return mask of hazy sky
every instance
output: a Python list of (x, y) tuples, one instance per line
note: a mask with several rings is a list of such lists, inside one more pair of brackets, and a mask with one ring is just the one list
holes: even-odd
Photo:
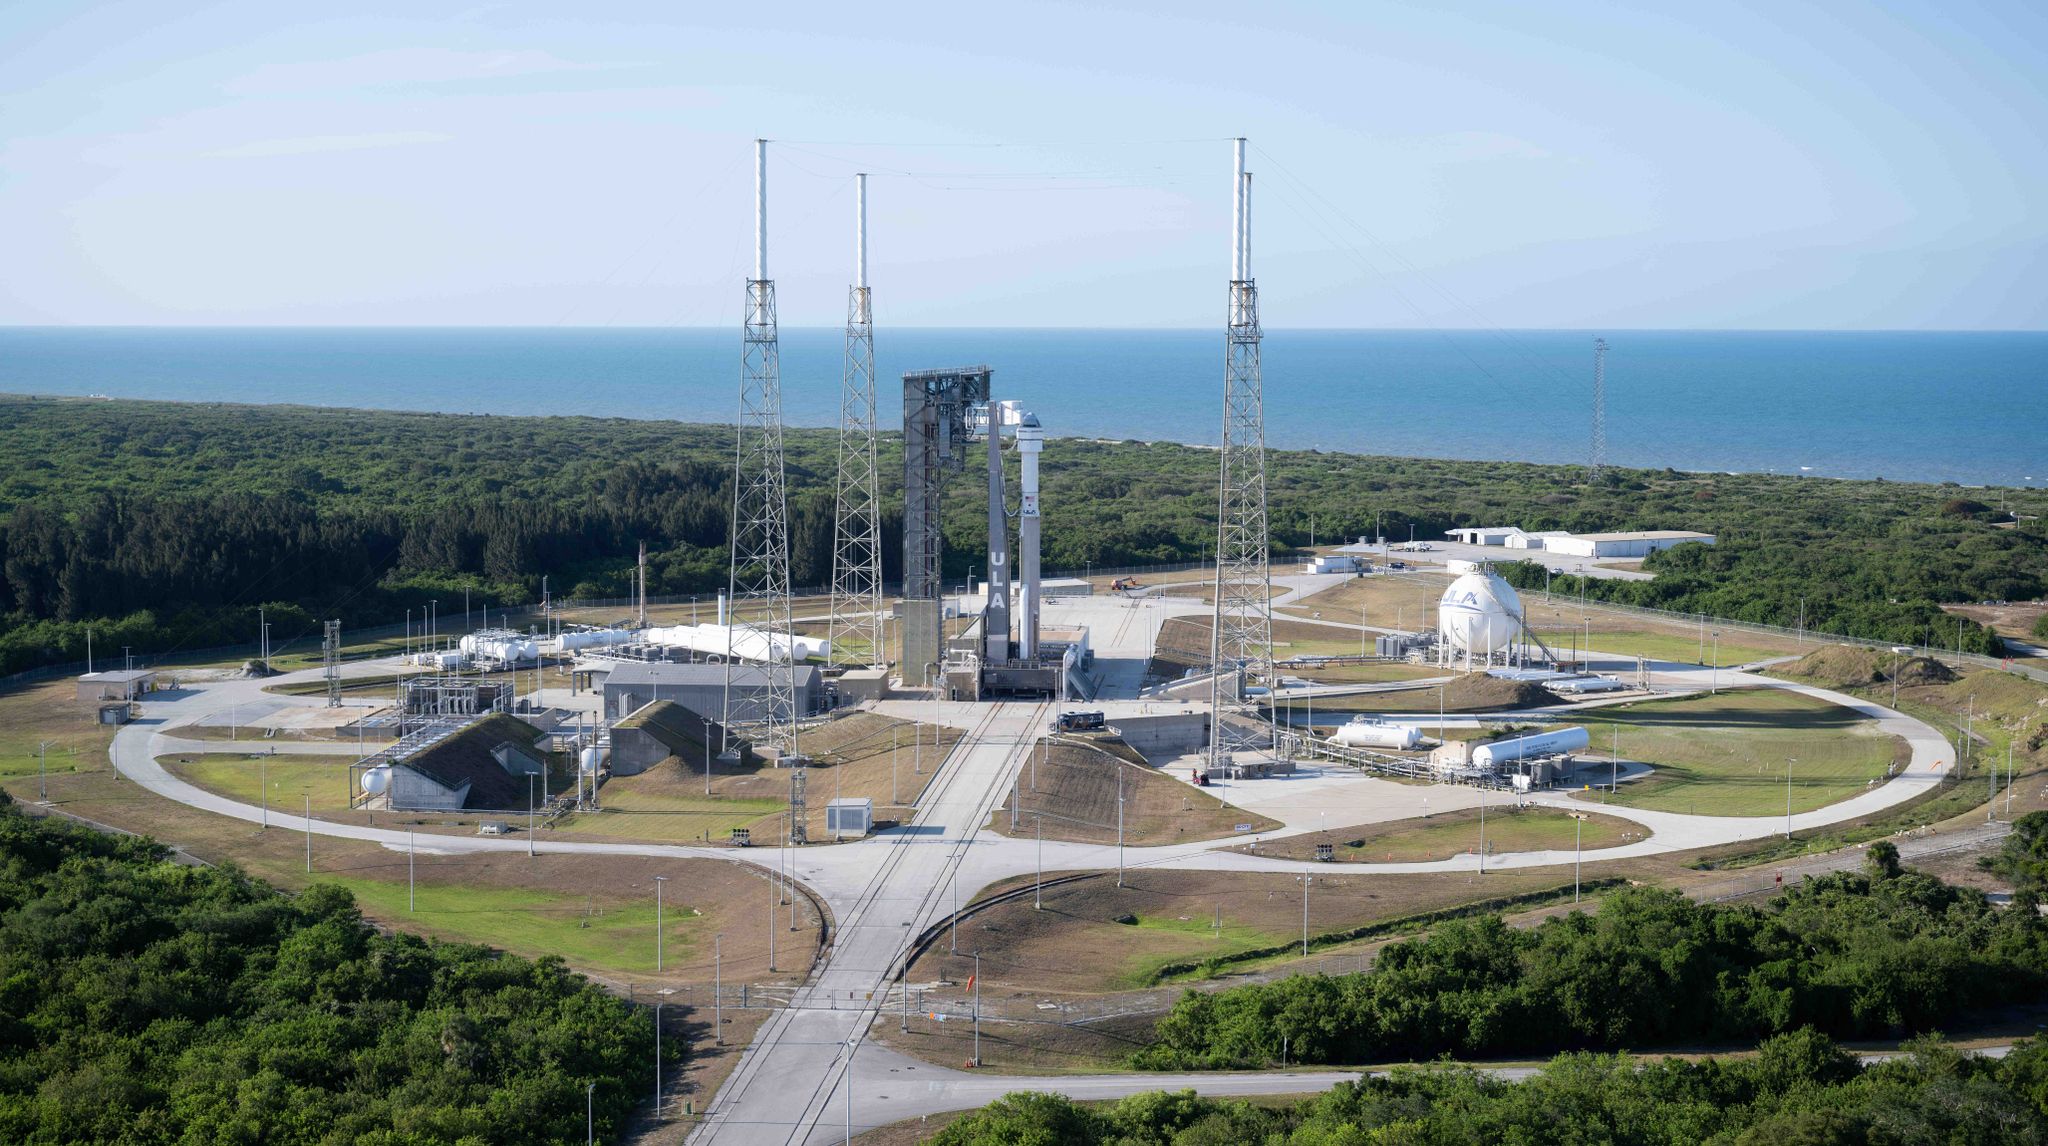
[(838, 325), (851, 271), (852, 172), (871, 171), (872, 280), (881, 324), (1194, 327), (1220, 323), (1228, 268), (1229, 135), (1252, 139), (1255, 262), (1268, 326), (2042, 328), (2048, 325), (2048, 6), (2030, 3), (1472, 3), (846, 4), (291, 2), (79, 4), (15, 0), (0, 6), (0, 323), (737, 325), (751, 229), (751, 138), (772, 138), (770, 263), (785, 324)]

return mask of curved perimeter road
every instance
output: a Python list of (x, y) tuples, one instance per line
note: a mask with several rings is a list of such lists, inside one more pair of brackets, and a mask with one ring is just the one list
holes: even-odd
[[(856, 1131), (923, 1114), (981, 1104), (1004, 1092), (1029, 1088), (1097, 1098), (1189, 1085), (1207, 1094), (1272, 1094), (1321, 1089), (1356, 1073), (1004, 1077), (938, 1068), (881, 1046), (859, 1046), (849, 1073), (846, 1049), (888, 1014), (890, 990), (912, 935), (946, 915), (955, 887), (963, 899), (993, 881), (1034, 871), (1038, 854), (1031, 839), (1008, 839), (980, 830), (1029, 755), (1048, 709), (1030, 704), (957, 705), (932, 702), (933, 717), (971, 729), (942, 765), (910, 825), (863, 842), (798, 851), (795, 873), (828, 903), (840, 925), (832, 947), (792, 1006), (767, 1022), (710, 1108), (695, 1140), (727, 1146), (837, 1141), (850, 1073)], [(280, 698), (262, 691), (269, 684), (317, 678), (318, 669), (279, 678), (201, 683), (144, 701), (144, 719), (118, 732), (109, 750), (116, 769), (155, 794), (217, 814), (260, 823), (264, 810), (206, 791), (167, 773), (156, 757), (182, 751), (233, 749), (239, 742), (194, 741), (172, 733), (232, 705), (258, 700), (318, 704), (324, 697)], [(1912, 798), (1938, 782), (1948, 767), (1948, 744), (1935, 730), (1898, 712), (1824, 690), (1722, 669), (1719, 683), (1793, 689), (1850, 708), (1912, 744), (1912, 764), (1891, 781), (1851, 800), (1792, 817), (1794, 828), (1809, 828), (1869, 814)], [(1652, 829), (1649, 840), (1588, 853), (1594, 859), (1627, 858), (1766, 837), (1784, 831), (1784, 817), (1708, 818), (1603, 806)], [(522, 852), (698, 858), (773, 866), (769, 854), (676, 845), (522, 840), (502, 837), (438, 836), (435, 846), (454, 852)], [(1227, 871), (1326, 872), (1328, 866), (1238, 854), (1228, 839), (1189, 845), (1121, 849), (1125, 866)], [(1050, 870), (1098, 870), (1118, 865), (1118, 847), (1047, 842), (1043, 865)], [(405, 832), (315, 819), (313, 833), (404, 847)], [(1431, 863), (1344, 865), (1348, 874), (1472, 870), (1476, 856)], [(1550, 866), (1572, 862), (1572, 853), (1547, 851), (1491, 856), (1489, 868)], [(1709, 670), (1659, 663), (1658, 674), (1689, 686), (1708, 686)], [(287, 810), (271, 810), (271, 825), (304, 832), (309, 822)], [(349, 665), (350, 676), (389, 673), (395, 663)], [(1566, 796), (1537, 796), (1532, 803), (1560, 807), (1581, 806)]]

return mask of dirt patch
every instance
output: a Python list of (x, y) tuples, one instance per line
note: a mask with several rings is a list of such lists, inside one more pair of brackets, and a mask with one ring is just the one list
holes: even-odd
[[(1478, 809), (1466, 809), (1381, 825), (1293, 836), (1235, 849), (1246, 853), (1297, 860), (1314, 860), (1318, 844), (1331, 845), (1333, 863), (1437, 861), (1475, 853), (1480, 845), (1480, 817)], [(1588, 850), (1621, 845), (1646, 836), (1642, 826), (1611, 816), (1583, 813), (1585, 820), (1574, 820), (1571, 813), (1536, 807), (1518, 809), (1509, 804), (1488, 810), (1485, 820), (1485, 847), (1488, 854), (1537, 850), (1572, 850), (1576, 844)]]
[(1360, 711), (1428, 713), (1440, 709), (1448, 713), (1473, 713), (1515, 711), (1566, 704), (1562, 698), (1534, 682), (1505, 680), (1482, 673), (1469, 673), (1457, 677), (1439, 688), (1396, 689), (1345, 696), (1319, 697), (1315, 706), (1318, 710), (1333, 712)]
[(1945, 683), (1957, 679), (1956, 673), (1941, 661), (1925, 656), (1902, 656), (1867, 647), (1843, 645), (1832, 645), (1814, 651), (1780, 670), (1783, 674), (1832, 688), (1849, 689), (1890, 682), (1895, 674), (1902, 687)]
[[(1288, 943), (1302, 933), (1302, 885), (1293, 874), (1129, 869), (1120, 889), (1113, 871), (1045, 888), (1043, 910), (1035, 910), (1029, 893), (967, 916), (958, 926), (956, 956), (951, 937), (944, 934), (912, 963), (909, 981), (964, 983), (973, 972), (973, 950), (982, 949), (981, 980), (985, 1015), (998, 997), (1028, 999), (1021, 1009), (1033, 1012), (1038, 1003), (1063, 997), (1093, 997), (1143, 986), (1159, 966)], [(1516, 869), (1482, 876), (1461, 872), (1369, 877), (1317, 870), (1310, 892), (1310, 934), (1350, 930), (1371, 923), (1559, 885), (1559, 871)], [(998, 887), (1031, 886), (1030, 876)]]
[[(1221, 838), (1236, 834), (1236, 824), (1253, 823), (1255, 832), (1279, 828), (1278, 822), (1247, 812), (1152, 768), (1128, 762), (1107, 751), (1080, 743), (1048, 742), (1045, 748), (1019, 770), (1018, 783), (992, 817), (990, 827), (1000, 833), (1032, 838), (1041, 823), (1046, 839), (1088, 843), (1115, 843), (1118, 837), (1118, 799), (1121, 791), (1125, 843), (1131, 847)], [(1011, 829), (1011, 803), (1017, 807), (1016, 829)]]

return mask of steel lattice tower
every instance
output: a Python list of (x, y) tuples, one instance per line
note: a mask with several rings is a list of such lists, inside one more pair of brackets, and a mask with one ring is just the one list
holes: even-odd
[(766, 140), (756, 140), (756, 245), (754, 274), (746, 284), (739, 419), (737, 423), (729, 582), (729, 654), (746, 647), (760, 651), (767, 683), (736, 698), (731, 674), (737, 656), (726, 657), (722, 723), (751, 725), (759, 741), (773, 745), (792, 761), (791, 784), (792, 837), (804, 843), (805, 770), (797, 749), (797, 719), (785, 461), (779, 378), (779, 345), (774, 284), (766, 274)]
[(1605, 466), (1606, 445), (1604, 368), (1607, 346), (1603, 338), (1596, 338), (1595, 342), (1591, 446), (1588, 481), (1597, 479)]
[(848, 660), (842, 650), (860, 649), (869, 667), (883, 667), (887, 660), (882, 641), (882, 587), (871, 291), (867, 282), (866, 209), (866, 174), (856, 175), (856, 221), (855, 282), (850, 288), (846, 331), (836, 492), (831, 611), (829, 634), (834, 660)]
[(1267, 673), (1271, 662), (1271, 626), (1269, 532), (1257, 291), (1249, 266), (1249, 174), (1244, 171), (1245, 140), (1234, 141), (1234, 224), (1220, 464), (1219, 517), (1212, 642), (1210, 766), (1218, 769), (1233, 752), (1264, 749), (1270, 741), (1248, 720), (1225, 721), (1225, 711), (1243, 702), (1236, 676)]
[(323, 672), (327, 693), (327, 707), (336, 708), (342, 705), (340, 666), (339, 658), (341, 623), (338, 619), (325, 622), (323, 645)]

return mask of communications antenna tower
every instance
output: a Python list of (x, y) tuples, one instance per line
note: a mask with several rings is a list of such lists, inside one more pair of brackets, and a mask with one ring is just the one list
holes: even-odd
[(866, 174), (856, 174), (855, 277), (850, 289), (846, 329), (836, 493), (831, 610), (828, 636), (834, 660), (862, 657), (869, 667), (884, 667), (888, 661), (882, 642), (882, 587), (872, 315), (867, 273), (866, 211)]
[(1603, 338), (1596, 338), (1595, 342), (1591, 449), (1588, 476), (1589, 481), (1598, 479), (1606, 462), (1605, 394), (1604, 370), (1607, 345)]
[[(755, 271), (746, 284), (739, 418), (737, 423), (728, 593), (729, 611), (721, 723), (728, 727), (741, 722), (754, 727), (758, 743), (772, 744), (791, 767), (792, 840), (804, 843), (806, 769), (797, 749), (797, 719), (785, 461), (779, 373), (779, 350), (774, 283), (766, 274), (766, 140), (756, 140)], [(736, 698), (732, 671), (739, 652), (750, 648), (763, 664), (765, 683)]]
[(1212, 642), (1210, 767), (1219, 771), (1235, 752), (1262, 750), (1269, 741), (1250, 720), (1225, 720), (1225, 709), (1240, 709), (1245, 697), (1243, 684), (1252, 675), (1271, 675), (1271, 627), (1269, 532), (1257, 289), (1250, 270), (1249, 210), (1250, 176), (1245, 170), (1245, 139), (1234, 140), (1234, 228), (1227, 322), (1227, 346), (1220, 462), (1219, 513)]
[(332, 620), (325, 623), (323, 646), (323, 670), (327, 693), (327, 708), (341, 707), (340, 642), (341, 624), (339, 620)]

